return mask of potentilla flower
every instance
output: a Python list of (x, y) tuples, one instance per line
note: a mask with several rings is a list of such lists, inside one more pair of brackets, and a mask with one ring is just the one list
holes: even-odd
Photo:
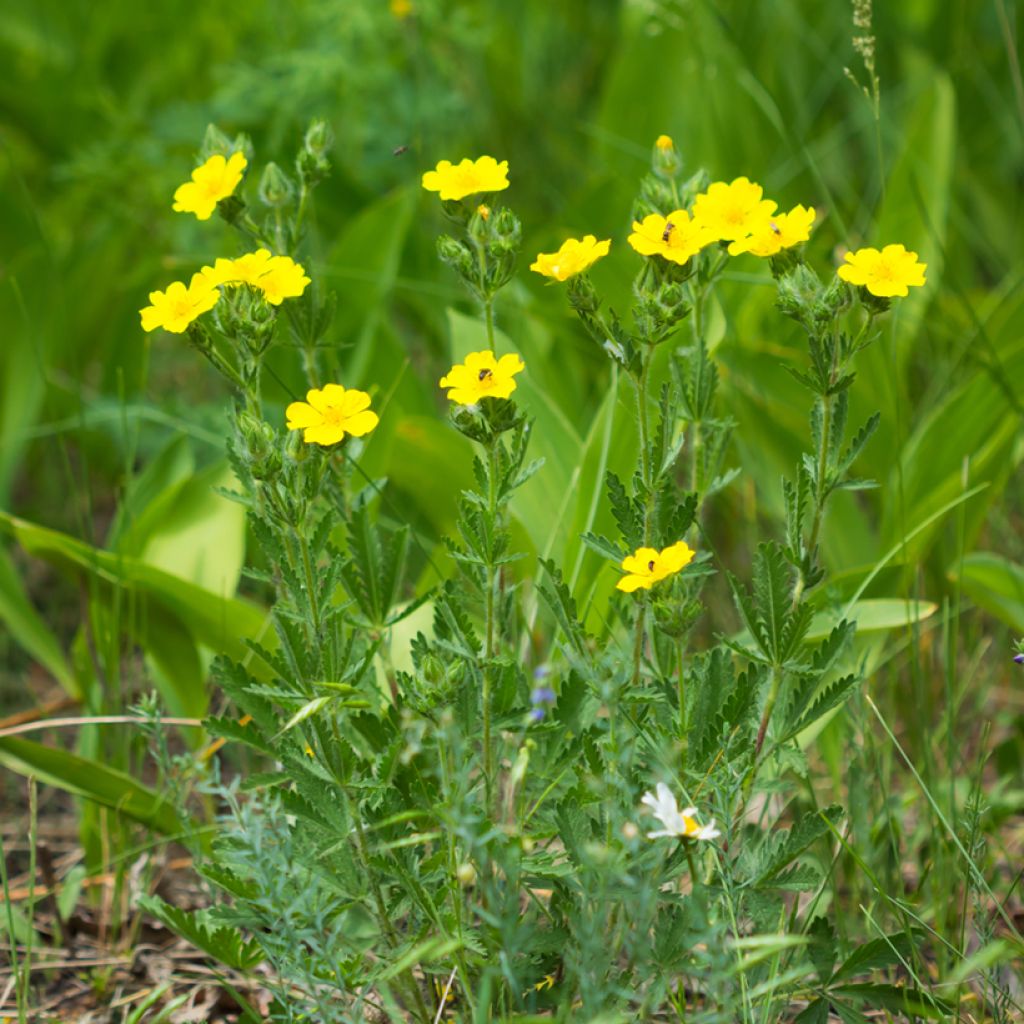
[(287, 426), (289, 430), (303, 429), (303, 440), (308, 443), (314, 443), (326, 446), (337, 444), (348, 434), (358, 437), (366, 434), (375, 428), (379, 421), (378, 415), (370, 410), (370, 396), (365, 392), (331, 383), (320, 389), (312, 389), (307, 392), (306, 402), (293, 402), (286, 408)]
[(468, 353), (464, 364), (457, 364), (439, 381), (440, 387), (449, 389), (447, 398), (460, 405), (473, 405), (487, 397), (507, 399), (517, 387), (514, 376), (526, 367), (522, 360), (517, 354), (507, 354), (497, 359), (491, 350)]
[(232, 195), (240, 180), (248, 162), (243, 152), (234, 152), (227, 158), (220, 154), (213, 155), (203, 164), (192, 172), (190, 181), (179, 186), (174, 193), (173, 211), (194, 213), (198, 220), (205, 221), (211, 217), (219, 201)]
[(674, 146), (672, 138), (666, 134), (662, 134), (656, 139), (655, 144), (656, 148), (663, 152), (668, 152), (672, 150)]
[(434, 170), (422, 174), (422, 185), (425, 190), (439, 192), (441, 200), (458, 200), (473, 194), (501, 191), (509, 186), (507, 161), (498, 162), (491, 156), (482, 156), (475, 161), (465, 158), (457, 166), (446, 160), (439, 161)]
[(695, 553), (683, 540), (660, 551), (647, 547), (642, 547), (622, 561), (621, 567), (627, 574), (616, 583), (617, 589), (630, 593), (640, 588), (649, 589), (656, 583), (665, 578), (678, 572), (694, 558)]
[(188, 286), (181, 282), (174, 282), (164, 291), (153, 291), (149, 296), (151, 305), (140, 310), (141, 324), (144, 331), (149, 332), (161, 327), (172, 333), (183, 333), (192, 322), (215, 305), (220, 297), (219, 291), (208, 283), (201, 274), (194, 274)]
[(690, 840), (713, 840), (722, 834), (716, 829), (713, 818), (704, 826), (699, 825), (695, 817), (696, 809), (690, 806), (680, 811), (675, 797), (664, 782), (656, 785), (656, 795), (648, 791), (642, 798), (642, 803), (651, 809), (654, 815), (662, 824), (664, 828), (647, 833), (649, 838), (672, 837)]
[(763, 198), (763, 188), (744, 177), (738, 177), (730, 183), (713, 182), (704, 193), (699, 194), (694, 202), (693, 215), (716, 240), (737, 240), (751, 234), (759, 233), (768, 223), (777, 206), (774, 201)]
[(269, 303), (277, 306), (286, 298), (301, 296), (310, 281), (302, 266), (287, 256), (273, 256), (265, 247), (234, 259), (218, 258), (213, 267), (203, 267), (201, 273), (212, 286), (234, 286), (246, 284), (260, 289)]
[(595, 236), (587, 234), (581, 239), (570, 238), (563, 243), (557, 252), (548, 254), (540, 253), (529, 269), (561, 282), (587, 269), (609, 252), (610, 240), (598, 241)]
[(730, 256), (748, 252), (760, 257), (773, 256), (782, 250), (807, 241), (815, 218), (815, 210), (798, 205), (787, 213), (777, 214), (771, 217), (766, 224), (750, 235), (732, 242), (728, 249)]
[(880, 251), (874, 248), (864, 248), (845, 254), (845, 264), (839, 267), (837, 273), (841, 279), (855, 285), (864, 286), (874, 296), (887, 298), (907, 295), (909, 286), (924, 286), (926, 265), (918, 262), (917, 252), (909, 251), (901, 244), (889, 244)]
[(684, 210), (674, 210), (666, 216), (651, 213), (640, 222), (633, 222), (633, 232), (627, 240), (637, 253), (647, 256), (657, 255), (681, 265), (685, 263), (704, 247), (714, 241), (716, 237)]

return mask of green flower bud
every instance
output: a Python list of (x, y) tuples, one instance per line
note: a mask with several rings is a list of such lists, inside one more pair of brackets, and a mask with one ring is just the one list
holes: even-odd
[(303, 144), (305, 151), (315, 158), (322, 158), (333, 143), (333, 134), (327, 122), (322, 119), (315, 119), (310, 125), (305, 134)]
[(265, 167), (259, 183), (258, 192), (260, 200), (267, 206), (273, 208), (281, 208), (287, 206), (292, 202), (295, 191), (294, 187), (290, 179), (276, 163), (270, 162)]
[(206, 129), (201, 149), (201, 154), (203, 161), (214, 155), (222, 155), (226, 157), (238, 149), (239, 149), (215, 124), (209, 123)]
[(440, 260), (450, 267), (466, 281), (475, 287), (477, 283), (477, 264), (470, 250), (466, 244), (448, 235), (440, 235), (437, 240), (437, 250)]
[(511, 253), (517, 251), (520, 245), (522, 230), (520, 221), (510, 209), (503, 208), (491, 217), (493, 236), (492, 248), (499, 253)]

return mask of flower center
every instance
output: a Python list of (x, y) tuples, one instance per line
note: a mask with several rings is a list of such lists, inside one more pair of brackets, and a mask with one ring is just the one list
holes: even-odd
[(691, 835), (698, 831), (698, 826), (695, 820), (687, 816), (683, 816), (683, 820), (685, 832), (686, 835)]
[(666, 221), (665, 227), (662, 236), (662, 242), (668, 244), (670, 241), (670, 237), (675, 227), (675, 225), (670, 221)]
[(192, 308), (191, 304), (187, 298), (183, 298), (174, 302), (171, 308), (171, 311), (174, 318), (192, 318)]
[(343, 418), (340, 408), (330, 406), (324, 410), (322, 414), (325, 425), (336, 426), (341, 425)]
[(883, 261), (879, 261), (874, 268), (874, 276), (883, 281), (891, 281), (895, 275), (895, 269), (890, 263)]

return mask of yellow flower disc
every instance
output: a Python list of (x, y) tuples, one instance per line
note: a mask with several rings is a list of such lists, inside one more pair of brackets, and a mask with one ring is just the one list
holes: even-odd
[(447, 398), (458, 405), (473, 405), (485, 398), (508, 399), (516, 388), (514, 375), (526, 368), (522, 360), (517, 354), (506, 354), (497, 360), (491, 350), (468, 353), (464, 364), (456, 364), (439, 382), (441, 387), (449, 389)]
[(509, 186), (507, 161), (498, 162), (491, 156), (482, 156), (475, 161), (465, 158), (457, 166), (446, 160), (439, 161), (434, 170), (422, 174), (422, 185), (424, 189), (439, 193), (442, 200), (458, 200), (473, 194), (501, 191)]
[(845, 263), (837, 269), (838, 276), (849, 283), (865, 287), (873, 295), (887, 298), (907, 295), (909, 287), (924, 286), (926, 264), (920, 263), (916, 252), (909, 251), (901, 244), (892, 244), (884, 247), (880, 252), (873, 248), (863, 248), (854, 252), (846, 252)]

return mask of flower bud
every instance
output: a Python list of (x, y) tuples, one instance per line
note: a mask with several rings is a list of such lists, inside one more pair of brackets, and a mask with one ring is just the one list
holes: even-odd
[(652, 157), (652, 168), (655, 174), (668, 180), (679, 174), (682, 168), (682, 162), (679, 154), (675, 147), (672, 138), (666, 135), (662, 135), (655, 141)]
[(316, 158), (322, 158), (330, 147), (333, 141), (333, 135), (327, 122), (322, 119), (316, 119), (310, 125), (305, 134), (303, 143), (304, 149), (308, 154)]
[(206, 129), (201, 149), (201, 154), (204, 160), (214, 155), (222, 155), (227, 157), (239, 147), (234, 146), (231, 140), (214, 124), (209, 123)]
[(802, 262), (789, 273), (778, 279), (776, 306), (785, 315), (798, 320), (805, 320), (812, 312), (820, 290), (820, 283), (816, 275)]
[(272, 480), (279, 474), (282, 464), (276, 433), (269, 424), (247, 411), (243, 410), (237, 414), (236, 425), (245, 447), (245, 457), (252, 475), (254, 479), (264, 481)]
[(497, 213), (492, 215), (493, 233), (494, 240), (492, 246), (498, 253), (509, 253), (517, 251), (520, 245), (522, 230), (520, 221), (510, 209), (502, 208)]
[(468, 282), (476, 283), (477, 266), (472, 254), (465, 244), (448, 235), (440, 235), (437, 240), (437, 252), (441, 261), (452, 268), (461, 277)]
[(258, 192), (260, 200), (267, 206), (273, 208), (281, 208), (291, 204), (294, 194), (294, 186), (288, 177), (276, 163), (270, 162), (265, 167), (259, 183)]
[(475, 884), (477, 877), (477, 873), (473, 864), (468, 862), (460, 863), (456, 871), (456, 876), (460, 886), (467, 888)]

